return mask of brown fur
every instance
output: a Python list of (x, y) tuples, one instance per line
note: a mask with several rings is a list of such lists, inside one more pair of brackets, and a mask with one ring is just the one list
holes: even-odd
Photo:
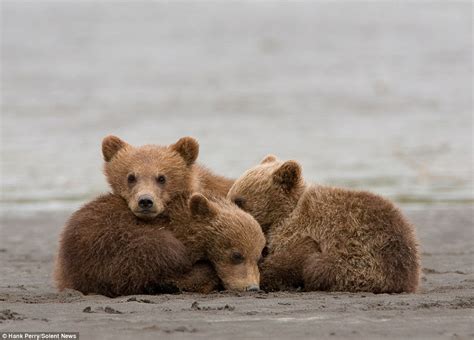
[(273, 156), (265, 158), (261, 164), (249, 170), (235, 182), (228, 196), (244, 209), (255, 217), (265, 231), (268, 241), (269, 255), (262, 266), (262, 286), (269, 290), (287, 289), (302, 286), (307, 290), (356, 291), (368, 291), (376, 293), (414, 292), (418, 288), (420, 271), (419, 257), (414, 230), (401, 213), (390, 201), (368, 192), (304, 184), (300, 165), (294, 161), (280, 162)]
[[(165, 211), (168, 203), (173, 199), (173, 195), (183, 192), (200, 192), (225, 197), (234, 180), (223, 177), (215, 174), (202, 166), (195, 164), (199, 151), (199, 146), (196, 140), (190, 137), (181, 138), (178, 142), (169, 146), (149, 145), (134, 147), (114, 136), (109, 136), (103, 139), (102, 148), (105, 162), (104, 171), (113, 192), (125, 198), (130, 208), (140, 218), (152, 218)], [(139, 198), (144, 195), (149, 195), (155, 203), (151, 213), (146, 216), (141, 214), (138, 204)], [(167, 181), (163, 184), (157, 183), (158, 176), (164, 176)], [(134, 176), (135, 182), (131, 183), (126, 180), (130, 174)]]
[[(259, 287), (260, 275), (258, 267), (262, 251), (265, 245), (265, 238), (259, 225), (251, 215), (241, 210), (237, 206), (223, 198), (215, 197), (209, 199), (200, 194), (194, 194), (189, 201), (189, 210), (180, 208), (187, 203), (182, 198), (181, 203), (178, 198), (170, 207), (171, 221), (170, 228), (175, 236), (183, 243), (188, 251), (191, 262), (194, 263), (205, 260), (211, 262), (224, 287), (230, 290), (246, 290), (250, 287)], [(240, 255), (241, 259), (235, 259), (236, 254)]]
[(222, 285), (218, 276), (212, 264), (207, 261), (202, 261), (195, 263), (190, 271), (182, 275), (171, 283), (176, 286), (179, 291), (194, 292), (205, 294), (211, 293), (213, 291), (220, 289)]
[[(188, 136), (169, 146), (150, 146), (134, 147), (114, 136), (104, 138), (102, 148), (105, 161), (105, 173), (112, 188), (113, 194), (104, 195), (89, 203), (71, 216), (62, 233), (55, 272), (58, 289), (71, 288), (87, 293), (98, 293), (110, 296), (167, 291), (171, 285), (186, 290), (207, 292), (220, 282), (212, 266), (197, 262), (207, 259), (208, 253), (194, 255), (199, 248), (195, 243), (205, 239), (206, 235), (201, 232), (199, 239), (191, 232), (194, 218), (202, 224), (216, 225), (224, 231), (236, 223), (225, 218), (216, 222), (213, 215), (197, 214), (196, 218), (189, 212), (188, 199), (192, 192), (201, 188), (199, 175), (205, 171), (207, 184), (204, 189), (209, 192), (218, 187), (216, 196), (224, 195), (221, 183), (225, 178), (214, 175), (208, 170), (194, 166), (198, 153), (198, 143)], [(246, 213), (243, 231), (244, 235), (252, 234), (256, 241), (260, 232), (256, 222)], [(154, 199), (153, 212), (144, 214), (138, 206), (139, 197), (145, 193)], [(231, 216), (224, 211), (235, 209), (232, 204), (225, 204), (216, 198), (216, 203), (203, 202), (213, 207), (217, 216)], [(225, 280), (246, 280), (236, 276), (234, 271), (228, 275), (222, 274)], [(158, 175), (166, 176), (166, 183), (160, 183), (156, 181)], [(219, 239), (225, 236), (208, 233), (208, 237)], [(127, 179), (131, 173), (136, 177), (132, 184)], [(232, 245), (242, 246), (239, 242), (227, 242)], [(212, 178), (218, 178), (217, 185), (213, 185)], [(213, 260), (224, 260), (216, 255)], [(234, 287), (232, 281), (226, 286)]]
[(233, 184), (235, 179), (230, 179), (226, 177), (215, 174), (210, 170), (200, 164), (196, 164), (197, 172), (197, 178), (199, 182), (199, 191), (206, 194), (210, 194), (216, 196), (226, 197), (228, 192)]
[(184, 245), (176, 239), (172, 232), (164, 228), (170, 223), (167, 217), (159, 217), (152, 221), (143, 220), (138, 218), (128, 209), (126, 201), (120, 196), (113, 194), (106, 194), (87, 204), (72, 215), (62, 232), (55, 273), (56, 282), (59, 289), (71, 288), (86, 293), (97, 293), (109, 296), (158, 293), (163, 290), (164, 284), (177, 276), (190, 270), (192, 265)]
[[(86, 293), (97, 293), (109, 296), (136, 294), (150, 294), (173, 291), (174, 287), (187, 291), (207, 293), (217, 288), (221, 281), (226, 289), (244, 290), (249, 286), (259, 284), (258, 262), (265, 240), (258, 224), (251, 216), (241, 211), (234, 205), (221, 199), (209, 201), (199, 194), (192, 195), (191, 202), (205, 200), (203, 205), (210, 210), (192, 212), (184, 195), (178, 197), (169, 205), (169, 216), (159, 216), (151, 220), (144, 220), (136, 217), (127, 207), (126, 201), (118, 195), (108, 193), (89, 203), (73, 214), (62, 233), (57, 261), (55, 276), (59, 290), (70, 288)], [(246, 261), (241, 264), (233, 264), (232, 259), (232, 251), (238, 251), (245, 255)], [(206, 261), (212, 265), (201, 262)]]

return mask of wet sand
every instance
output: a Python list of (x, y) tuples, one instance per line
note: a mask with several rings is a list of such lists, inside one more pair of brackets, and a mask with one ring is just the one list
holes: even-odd
[(404, 209), (409, 217), (416, 225), (422, 248), (423, 277), (420, 293), (395, 295), (360, 293), (356, 294), (316, 292), (244, 293), (239, 294), (226, 292), (207, 295), (189, 294), (151, 296), (129, 296), (112, 299), (101, 296), (85, 296), (75, 290), (57, 293), (50, 279), (58, 234), (69, 213), (46, 213), (28, 217), (3, 217), (0, 250), (0, 331), (79, 331), (82, 339), (153, 338), (253, 339), (350, 338), (356, 339), (385, 338), (465, 339), (474, 337), (473, 209), (468, 206), (455, 207), (437, 207), (418, 209)]

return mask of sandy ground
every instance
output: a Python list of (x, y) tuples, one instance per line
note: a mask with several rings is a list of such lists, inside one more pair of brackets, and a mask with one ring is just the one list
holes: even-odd
[(416, 209), (404, 209), (416, 225), (422, 246), (424, 272), (421, 290), (418, 294), (382, 295), (314, 292), (310, 293), (252, 293), (238, 294), (225, 292), (208, 295), (187, 294), (152, 296), (129, 296), (112, 299), (101, 296), (85, 296), (76, 291), (56, 292), (50, 280), (58, 233), (68, 214), (46, 214), (28, 217), (3, 217), (2, 222), (2, 240), (0, 246), (0, 331), (79, 331), (82, 339), (143, 338), (203, 338), (208, 339), (257, 338), (287, 339), (312, 338), (386, 338), (465, 339), (474, 337), (474, 325), (473, 216), (472, 208), (466, 206)]

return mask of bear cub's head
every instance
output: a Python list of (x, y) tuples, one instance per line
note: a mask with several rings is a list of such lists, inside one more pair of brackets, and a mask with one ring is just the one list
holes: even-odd
[(252, 216), (238, 208), (235, 204), (222, 198), (208, 199), (201, 194), (195, 192), (189, 200), (189, 206), (193, 220), (196, 224), (196, 236), (205, 249), (205, 256), (213, 265), (225, 288), (229, 290), (246, 291), (254, 291), (259, 290), (260, 275), (258, 265), (262, 257), (262, 252), (266, 241), (259, 224)]
[(281, 216), (289, 213), (293, 208), (304, 190), (305, 186), (301, 166), (295, 161), (291, 160), (283, 162), (278, 160), (274, 155), (268, 155), (262, 160), (260, 164), (248, 170), (239, 178), (234, 183), (229, 192), (227, 197), (243, 210), (251, 214), (259, 223), (264, 231), (271, 225), (277, 221)]
[(102, 151), (105, 162), (104, 172), (114, 194), (118, 194), (126, 200), (131, 211), (138, 217), (144, 219), (151, 219), (165, 211), (168, 202), (177, 194), (188, 191), (194, 192), (195, 181), (193, 167), (199, 152), (199, 146), (197, 141), (190, 137), (183, 137), (173, 144), (168, 146), (148, 145), (135, 147), (115, 136), (106, 136), (102, 143)]

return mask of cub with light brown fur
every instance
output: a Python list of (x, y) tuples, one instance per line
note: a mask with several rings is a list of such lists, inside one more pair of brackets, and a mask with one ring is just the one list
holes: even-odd
[[(209, 193), (213, 195), (225, 197), (232, 184), (233, 180), (215, 174), (201, 165), (195, 163), (199, 152), (199, 143), (193, 138), (185, 136), (170, 146), (150, 145), (135, 147), (115, 136), (107, 136), (102, 143), (102, 151), (105, 162), (104, 172), (113, 192), (127, 200), (130, 208), (137, 216), (145, 219), (154, 217), (164, 212), (167, 204), (171, 200), (173, 195), (185, 192), (200, 192)], [(140, 201), (146, 206), (147, 203), (152, 205), (143, 210), (139, 205), (140, 197), (144, 200)]]
[(243, 211), (230, 201), (217, 197), (211, 197), (207, 198), (201, 194), (195, 192), (189, 200), (189, 210), (181, 208), (187, 203), (183, 200), (174, 202), (172, 210), (177, 209), (176, 213), (172, 211), (172, 217), (169, 229), (185, 245), (192, 263), (197, 263), (201, 261), (210, 261), (225, 289), (241, 291), (254, 291), (259, 290), (260, 275), (258, 265), (262, 259), (262, 251), (266, 242), (264, 235), (257, 221), (249, 214)]
[(228, 195), (235, 203), (255, 217), (260, 224), (267, 237), (269, 254), (261, 267), (262, 287), (268, 290), (280, 290), (301, 287), (309, 291), (316, 290), (387, 293), (415, 292), (419, 283), (420, 268), (417, 242), (413, 228), (401, 213), (390, 201), (368, 192), (305, 184), (300, 165), (294, 161), (283, 162), (270, 155), (265, 158), (261, 164), (247, 171), (235, 182)]
[[(250, 215), (229, 213), (235, 210), (234, 206), (216, 197), (212, 203), (200, 196), (193, 197), (188, 201), (194, 191), (202, 189), (194, 164), (198, 154), (198, 144), (194, 139), (186, 137), (169, 146), (152, 146), (134, 147), (116, 137), (111, 136), (104, 139), (102, 147), (105, 162), (105, 173), (113, 193), (99, 197), (73, 214), (62, 232), (55, 271), (58, 289), (70, 288), (79, 290), (85, 293), (96, 293), (112, 296), (131, 294), (156, 293), (177, 288), (205, 292), (214, 289), (219, 282), (214, 267), (218, 270), (225, 286), (235, 289), (244, 289), (259, 283), (251, 263), (256, 262), (254, 251), (259, 252), (258, 243), (248, 243), (254, 250), (242, 249), (240, 241), (228, 239), (231, 233), (211, 234), (211, 225), (223, 230), (239, 228), (245, 240), (248, 234), (256, 242), (264, 238), (257, 223)], [(248, 271), (237, 270), (231, 255), (221, 258), (210, 251), (224, 255), (223, 251), (210, 247), (211, 239), (204, 245), (205, 235), (228, 246), (227, 250), (248, 253), (248, 262), (241, 262)], [(205, 224), (207, 232), (193, 233), (193, 226)], [(203, 209), (192, 209), (196, 207), (208, 206), (209, 214), (199, 214)], [(202, 246), (210, 253), (197, 252)], [(242, 219), (237, 222), (231, 215)], [(215, 196), (221, 196), (223, 192), (217, 192)], [(207, 192), (211, 191), (208, 185)]]

